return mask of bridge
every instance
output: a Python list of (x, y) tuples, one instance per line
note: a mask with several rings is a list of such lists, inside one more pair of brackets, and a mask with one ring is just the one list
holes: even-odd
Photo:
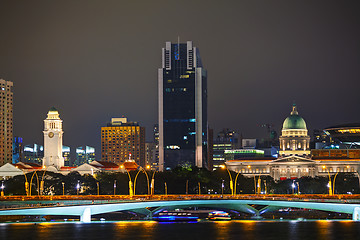
[[(166, 199), (147, 199), (137, 195), (137, 199), (127, 199), (115, 202), (110, 202), (102, 201), (98, 202), (82, 200), (79, 200), (77, 205), (67, 204), (64, 200), (59, 207), (59, 201), (51, 206), (42, 205), (30, 206), (28, 205), (16, 208), (0, 210), (0, 215), (60, 215), (79, 216), (81, 222), (91, 222), (91, 216), (93, 215), (121, 211), (130, 211), (146, 215), (150, 219), (155, 214), (164, 210), (169, 210), (178, 208), (193, 207), (206, 207), (218, 209), (223, 209), (234, 210), (251, 214), (255, 216), (259, 216), (265, 212), (285, 208), (300, 208), (342, 213), (352, 214), (352, 218), (355, 222), (360, 220), (360, 203), (350, 203), (343, 201), (326, 201), (317, 199), (299, 198), (297, 199), (287, 198), (280, 200), (274, 197), (253, 197), (250, 199), (228, 199), (224, 198), (208, 199), (199, 199), (199, 196), (193, 199), (188, 196), (186, 198), (178, 196), (167, 197)], [(265, 206), (262, 209), (258, 210), (251, 205)]]

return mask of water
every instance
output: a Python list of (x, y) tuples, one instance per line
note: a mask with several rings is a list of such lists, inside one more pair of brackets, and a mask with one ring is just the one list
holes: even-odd
[(360, 222), (346, 221), (245, 221), (211, 222), (183, 223), (160, 223), (153, 221), (131, 221), (109, 222), (78, 223), (74, 222), (53, 223), (49, 222), (39, 223), (28, 223), (0, 224), (0, 240), (14, 239), (55, 240), (75, 239), (79, 240), (100, 239), (110, 240), (115, 239), (177, 239), (181, 240), (198, 239), (244, 239), (249, 240), (256, 239), (262, 240), (267, 239), (318, 240), (344, 239), (348, 240), (355, 239), (360, 239)]

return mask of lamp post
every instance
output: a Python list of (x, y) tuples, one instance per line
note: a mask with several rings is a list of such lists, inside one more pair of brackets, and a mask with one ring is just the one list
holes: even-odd
[(43, 176), (42, 174), (42, 179), (40, 183), (40, 195), (43, 195), (44, 185), (44, 178), (46, 171), (46, 166), (41, 167), (44, 169)]
[(96, 182), (97, 186), (97, 194), (99, 197), (99, 182)]
[(292, 194), (294, 194), (295, 185), (294, 180), (291, 186), (292, 186)]
[(116, 195), (116, 180), (114, 180), (114, 195)]
[(166, 182), (164, 183), (165, 189), (165, 194), (167, 197), (167, 183)]
[(229, 175), (230, 181), (230, 183), (231, 195), (235, 195), (234, 194), (233, 182), (232, 177), (230, 172), (226, 166), (227, 165), (221, 165), (222, 170), (223, 169), (226, 169)]
[(79, 194), (80, 184), (79, 179), (78, 182), (76, 186), (77, 192), (77, 196)]
[(4, 183), (2, 180), (1, 191), (1, 197), (4, 197), (4, 191), (5, 185), (4, 187)]
[(187, 180), (186, 183), (186, 195), (188, 195), (188, 184), (189, 180)]
[(337, 176), (339, 172), (337, 171), (334, 177), (333, 182), (332, 195), (336, 194), (335, 193), (335, 181)]
[(65, 195), (64, 192), (64, 187), (65, 183), (63, 181), (62, 183), (62, 189), (63, 195), (62, 193), (63, 197)]
[(198, 195), (201, 195), (201, 189), (200, 182), (198, 182)]
[(300, 195), (300, 193), (299, 182), (296, 182), (298, 189), (298, 195)]
[(237, 181), (238, 177), (240, 173), (240, 170), (239, 170), (236, 176), (234, 184), (234, 195), (236, 195)]
[(133, 195), (133, 187), (131, 177), (129, 171), (123, 166), (125, 165), (121, 165), (120, 167), (121, 169), (125, 169), (126, 173), (127, 172), (129, 179), (129, 196), (132, 197)]
[(326, 166), (323, 165), (322, 167), (325, 171), (326, 168), (328, 174), (329, 180), (328, 185), (329, 191), (329, 195), (333, 195), (332, 189), (332, 185), (330, 173), (328, 169), (327, 170)]
[(223, 196), (224, 188), (224, 180), (222, 178), (222, 186), (221, 184), (222, 188), (222, 194)]
[(154, 171), (152, 175), (151, 184), (151, 195), (154, 195), (154, 186), (155, 188), (154, 182), (154, 178), (156, 171)]

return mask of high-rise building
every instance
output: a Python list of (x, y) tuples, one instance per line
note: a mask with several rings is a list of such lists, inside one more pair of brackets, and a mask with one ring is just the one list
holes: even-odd
[(0, 79), (0, 166), (6, 163), (12, 163), (13, 137), (13, 82)]
[(110, 123), (105, 127), (101, 127), (101, 145), (102, 161), (107, 161), (116, 163), (121, 164), (125, 162), (125, 160), (129, 159), (129, 154), (131, 154), (131, 158), (139, 165), (143, 167), (145, 166), (145, 128), (140, 126), (137, 122), (127, 122), (127, 118), (112, 118)]
[(64, 161), (64, 166), (70, 166), (70, 152), (71, 150), (69, 146), (64, 146), (63, 144), (62, 149), (62, 154)]
[(86, 146), (81, 146), (77, 148), (76, 149), (76, 160), (74, 164), (74, 165), (79, 166), (85, 163), (90, 163), (93, 161), (95, 161), (95, 149), (94, 147)]
[(203, 68), (198, 48), (193, 47), (191, 40), (186, 43), (176, 43), (166, 42), (166, 46), (162, 50), (162, 66), (158, 71), (158, 102), (159, 114), (158, 118), (159, 124), (159, 170), (170, 169), (180, 165), (188, 164), (193, 166), (202, 167), (208, 167), (208, 160), (207, 156), (208, 152), (207, 133), (208, 129), (207, 114), (207, 71)]
[(25, 145), (24, 148), (23, 154), (25, 163), (35, 163), (41, 165), (42, 165), (42, 161), (44, 156), (44, 149), (42, 145), (34, 144), (30, 144), (32, 145)]
[(218, 134), (213, 143), (213, 166), (214, 168), (218, 168), (225, 164), (225, 156), (224, 154), (225, 150), (230, 150), (239, 149), (241, 145), (239, 134), (232, 130), (228, 129), (222, 129)]
[(23, 153), (23, 139), (20, 137), (14, 137), (13, 140), (13, 150), (12, 163), (15, 164), (22, 161)]

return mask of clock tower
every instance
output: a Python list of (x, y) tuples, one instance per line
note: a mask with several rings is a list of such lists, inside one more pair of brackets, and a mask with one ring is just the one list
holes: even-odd
[(62, 124), (62, 120), (60, 119), (58, 111), (53, 107), (48, 111), (47, 117), (44, 121), (44, 151), (43, 166), (47, 168), (51, 166), (56, 168), (58, 170), (64, 166), (64, 159), (62, 155), (63, 135)]

